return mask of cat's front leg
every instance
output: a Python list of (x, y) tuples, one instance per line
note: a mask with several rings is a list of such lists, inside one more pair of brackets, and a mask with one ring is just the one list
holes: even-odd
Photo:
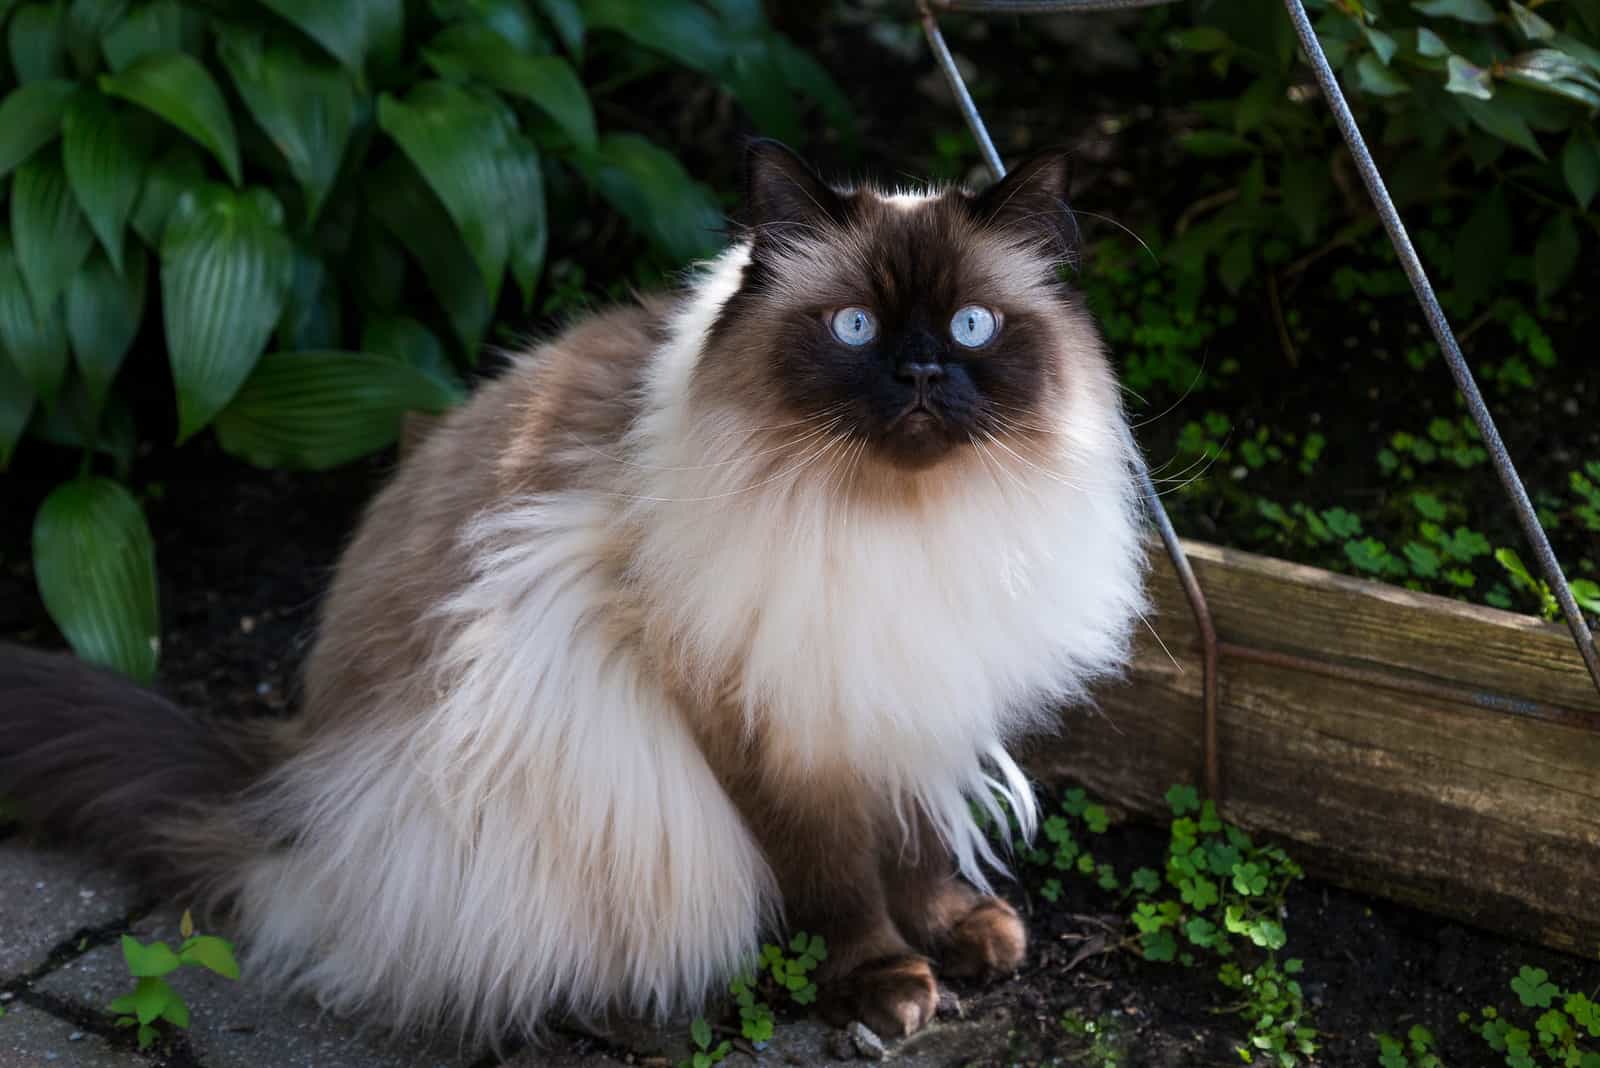
[(871, 807), (848, 790), (813, 789), (785, 793), (783, 797), (746, 798), (745, 810), (780, 887), (788, 930), (820, 934), (826, 941), (827, 957), (816, 973), (819, 995), (818, 1009), (836, 1025), (858, 1019), (885, 1037), (900, 1037), (917, 1031), (934, 1017), (939, 996), (931, 961), (907, 940), (895, 923), (879, 861), (880, 841)]
[(941, 975), (985, 979), (1014, 973), (1025, 959), (1027, 944), (1026, 927), (1014, 907), (997, 896), (980, 893), (957, 874), (956, 862), (926, 819), (919, 817), (912, 829), (912, 848), (899, 848), (901, 835), (886, 831), (887, 847), (882, 851), (882, 874), (892, 915), (899, 928), (915, 947), (937, 959)]

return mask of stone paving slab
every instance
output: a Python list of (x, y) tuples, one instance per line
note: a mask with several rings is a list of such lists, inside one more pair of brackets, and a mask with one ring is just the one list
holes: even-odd
[[(387, 1044), (381, 1037), (364, 1035), (349, 1022), (325, 1014), (307, 1002), (283, 1002), (251, 986), (247, 976), (237, 983), (198, 969), (184, 968), (166, 977), (189, 1005), (192, 1023), (186, 1034), (195, 1058), (209, 1068), (465, 1068), (471, 1061), (452, 1050), (433, 1049), (417, 1044)], [(33, 983), (34, 990), (64, 998), (96, 1013), (131, 987), (119, 942), (98, 947)], [(163, 909), (133, 926), (133, 935), (146, 943), (158, 939), (177, 945), (179, 916)]]
[(50, 849), (29, 848), (16, 840), (0, 841), (0, 982), (21, 976), (44, 962), (50, 950), (81, 928), (104, 924), (126, 914), (135, 906), (138, 894), (131, 883), (80, 854)]
[(144, 1068), (143, 1059), (116, 1049), (97, 1036), (84, 1033), (73, 1025), (35, 1008), (13, 1000), (2, 1004), (6, 1014), (0, 1017), (0, 1068)]

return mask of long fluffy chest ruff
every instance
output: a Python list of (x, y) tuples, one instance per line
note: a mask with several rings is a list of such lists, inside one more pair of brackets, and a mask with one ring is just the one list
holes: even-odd
[[(1034, 800), (1004, 745), (1119, 663), (1141, 604), (1139, 547), (1126, 430), (1092, 332), (1069, 317), (1034, 332), (1093, 353), (1025, 436), (980, 427), (950, 460), (911, 475), (873, 459), (869, 411), (850, 434), (827, 406), (787, 421), (756, 415), (707, 380), (728, 314), (754, 268), (748, 243), (712, 263), (659, 333), (632, 384), (630, 415), (615, 440), (589, 440), (582, 423), (557, 413), (538, 453), (546, 475), (477, 490), (455, 460), (468, 431), (528, 410), (562, 365), (561, 342), (530, 357), (437, 436), (374, 508), (332, 597), (310, 676), (310, 741), (249, 801), (248, 821), (284, 844), (262, 851), (231, 885), (259, 970), (310, 990), (331, 1007), (456, 1026), (475, 1039), (536, 1026), (548, 1013), (675, 1012), (696, 1003), (746, 961), (785, 903), (772, 846), (762, 844), (729, 781), (749, 778), (804, 806), (821, 784), (850, 783), (852, 804), (881, 807), (899, 826), (930, 825), (962, 874), (981, 887), (991, 850), (968, 816), (971, 800), (995, 808), (997, 794), (1029, 826)], [(895, 454), (919, 465), (930, 446), (919, 438)]]

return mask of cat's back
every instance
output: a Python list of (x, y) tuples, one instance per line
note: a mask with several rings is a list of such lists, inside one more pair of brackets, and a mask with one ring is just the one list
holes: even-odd
[(427, 623), (434, 611), (470, 580), (471, 559), (460, 543), (472, 521), (513, 500), (572, 490), (606, 492), (605, 482), (616, 472), (622, 439), (640, 412), (645, 375), (677, 301), (670, 296), (650, 296), (585, 316), (544, 344), (513, 358), (501, 373), (479, 385), (471, 399), (421, 434), (368, 509), (340, 561), (322, 610), (317, 640), (306, 669), (306, 712), (315, 719), (326, 713), (341, 718), (355, 703), (349, 697), (394, 685), (396, 665), (424, 663), (437, 637)]

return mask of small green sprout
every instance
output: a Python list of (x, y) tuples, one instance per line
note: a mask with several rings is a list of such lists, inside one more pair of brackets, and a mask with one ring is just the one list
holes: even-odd
[(125, 933), (120, 941), (128, 972), (136, 980), (135, 989), (111, 1002), (107, 1010), (118, 1015), (115, 1024), (118, 1028), (137, 1027), (137, 1042), (141, 1050), (148, 1049), (158, 1039), (157, 1021), (164, 1021), (179, 1029), (188, 1029), (191, 1018), (187, 1003), (163, 978), (183, 966), (201, 967), (231, 980), (238, 980), (240, 972), (230, 943), (215, 936), (195, 934), (191, 914), (185, 911), (180, 926), (180, 934), (184, 940), (176, 951), (164, 942), (145, 944)]

